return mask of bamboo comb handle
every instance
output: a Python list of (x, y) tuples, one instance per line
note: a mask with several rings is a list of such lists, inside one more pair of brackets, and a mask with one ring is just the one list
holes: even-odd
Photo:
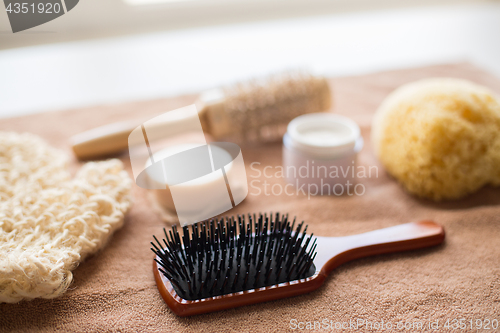
[(318, 246), (317, 250), (318, 256), (315, 260), (316, 268), (321, 270), (320, 274), (327, 275), (335, 268), (344, 263), (355, 259), (379, 254), (390, 253), (423, 248), (435, 245), (442, 243), (445, 237), (445, 233), (443, 227), (432, 221), (421, 221), (419, 222), (413, 222), (356, 235), (341, 237), (318, 237)]

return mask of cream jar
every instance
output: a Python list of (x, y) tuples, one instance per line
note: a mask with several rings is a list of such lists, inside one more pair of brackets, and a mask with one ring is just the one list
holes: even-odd
[(349, 192), (355, 183), (357, 168), (357, 155), (363, 146), (363, 139), (358, 125), (350, 119), (340, 115), (329, 113), (313, 113), (300, 116), (292, 120), (289, 124), (283, 139), (283, 165), (285, 178), (291, 184), (313, 195), (342, 195)]

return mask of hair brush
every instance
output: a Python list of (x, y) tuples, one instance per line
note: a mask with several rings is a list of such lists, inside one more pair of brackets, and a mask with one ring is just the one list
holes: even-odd
[[(326, 79), (313, 76), (305, 73), (291, 72), (270, 76), (266, 78), (240, 83), (224, 88), (211, 90), (201, 94), (197, 102), (198, 114), (203, 130), (217, 139), (229, 137), (242, 142), (254, 142), (275, 140), (282, 137), (288, 123), (293, 119), (301, 114), (325, 111), (331, 107), (331, 93)], [(72, 137), (72, 146), (77, 158), (86, 159), (105, 156), (128, 148), (128, 136), (132, 130), (141, 124), (139, 121), (110, 124), (78, 134)], [(155, 128), (168, 135), (190, 130), (189, 126), (193, 123), (190, 119), (180, 119), (176, 118), (156, 123)]]
[(184, 227), (182, 238), (175, 225), (168, 232), (164, 229), (164, 238), (161, 243), (154, 235), (153, 251), (156, 255), (153, 264), (154, 275), (160, 294), (171, 309), (179, 316), (187, 316), (215, 311), (307, 293), (320, 287), (330, 272), (336, 267), (351, 260), (372, 255), (424, 248), (442, 243), (445, 237), (444, 228), (432, 221), (414, 222), (351, 236), (339, 237), (316, 237), (307, 234), (307, 226), (302, 222), (295, 227), (295, 218), (291, 224), (287, 215), (274, 215), (251, 215), (211, 220)]

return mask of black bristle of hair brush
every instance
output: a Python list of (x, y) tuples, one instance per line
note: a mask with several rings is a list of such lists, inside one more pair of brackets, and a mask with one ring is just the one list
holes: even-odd
[(295, 219), (291, 224), (286, 215), (270, 214), (253, 215), (214, 219), (183, 227), (181, 237), (176, 226), (167, 232), (164, 228), (164, 238), (160, 241), (154, 236), (155, 242), (151, 242), (153, 251), (157, 256), (156, 261), (162, 274), (169, 279), (178, 295), (187, 300), (201, 299), (279, 284), (283, 282), (297, 280), (312, 276), (315, 272), (314, 259), (316, 245), (312, 235), (306, 235), (307, 228), (302, 221), (295, 227)]
[(277, 214), (249, 214), (245, 216), (218, 218), (183, 227), (182, 237), (174, 225), (171, 230), (164, 230), (164, 238), (160, 241), (155, 236), (152, 249), (156, 256), (153, 262), (153, 271), (158, 290), (169, 307), (179, 316), (187, 316), (215, 311), (303, 294), (315, 290), (321, 286), (330, 272), (336, 267), (348, 261), (373, 255), (411, 250), (437, 245), (443, 242), (445, 237), (444, 228), (433, 221), (422, 221), (403, 224), (350, 236), (336, 237), (315, 237), (306, 234), (307, 228), (303, 222), (289, 221), (288, 216)]

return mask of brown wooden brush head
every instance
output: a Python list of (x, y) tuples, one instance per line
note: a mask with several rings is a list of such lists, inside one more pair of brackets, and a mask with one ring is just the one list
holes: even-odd
[[(169, 307), (179, 316), (188, 316), (216, 311), (303, 294), (315, 290), (321, 286), (330, 272), (343, 263), (360, 258), (380, 254), (418, 249), (438, 245), (444, 241), (445, 235), (443, 227), (432, 221), (421, 221), (409, 223), (356, 235), (341, 237), (317, 237), (317, 255), (313, 258), (315, 271), (311, 276), (305, 278), (263, 287), (211, 297), (201, 299), (189, 300), (180, 297), (170, 281), (159, 269), (158, 261), (153, 261), (153, 271), (159, 292)], [(160, 259), (157, 255), (156, 260)]]

